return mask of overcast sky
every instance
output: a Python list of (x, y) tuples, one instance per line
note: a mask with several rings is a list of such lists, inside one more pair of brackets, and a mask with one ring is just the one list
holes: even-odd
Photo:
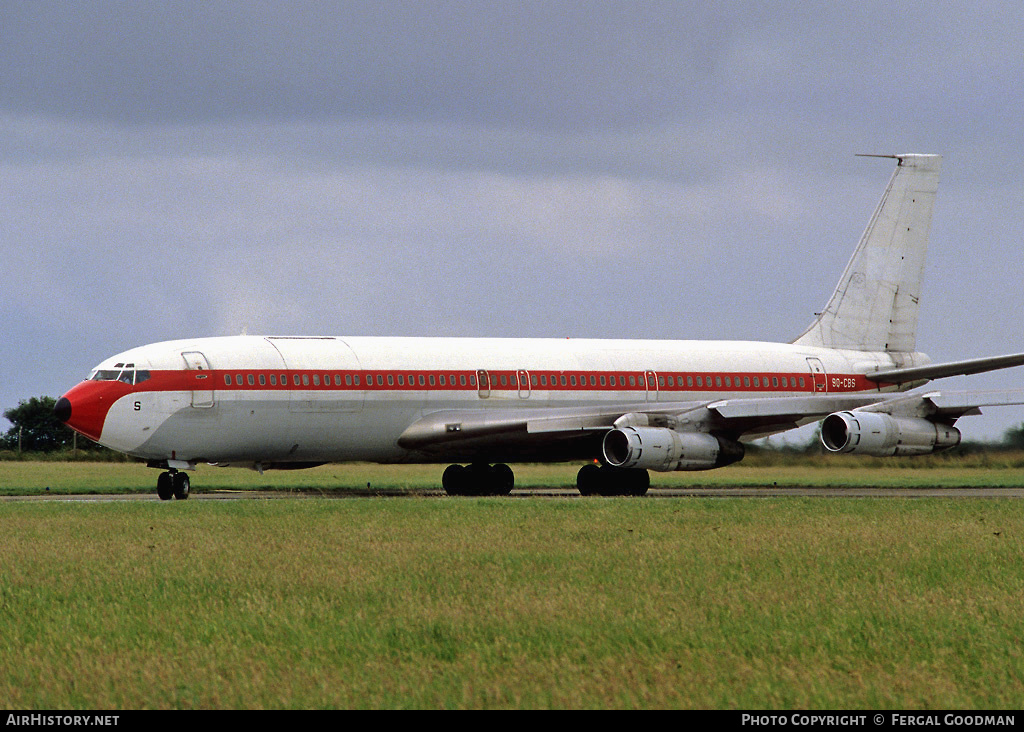
[[(853, 157), (857, 153), (943, 153), (917, 346), (938, 361), (1024, 351), (1021, 241), (1024, 230), (1024, 4), (1013, 2), (555, 2), (101, 2), (0, 2), (0, 304), (3, 308), (0, 411), (36, 395), (59, 396), (104, 358), (135, 345), (181, 337), (250, 334), (549, 336), (791, 340), (827, 301), (892, 172), (891, 161)], [(1002, 408), (959, 422), (968, 438), (992, 437), (1024, 419), (1024, 409)], [(945, 388), (1024, 387), (1024, 368), (937, 384)]]

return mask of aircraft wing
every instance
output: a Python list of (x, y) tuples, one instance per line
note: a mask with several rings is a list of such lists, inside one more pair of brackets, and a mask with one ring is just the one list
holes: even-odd
[(683, 431), (716, 433), (735, 439), (758, 436), (792, 428), (839, 410), (863, 407), (879, 401), (879, 395), (814, 395), (791, 397), (660, 403), (624, 403), (565, 409), (525, 408), (501, 410), (443, 410), (427, 414), (404, 430), (398, 441), (402, 447), (440, 455), (452, 449), (479, 448), (481, 454), (509, 451), (523, 457), (533, 453), (548, 455), (563, 448), (576, 457), (575, 445), (597, 443), (606, 431), (624, 424), (661, 426)]
[(500, 410), (445, 410), (429, 413), (409, 426), (397, 440), (402, 447), (441, 457), (450, 452), (476, 451), (483, 457), (499, 455), (517, 458), (571, 459), (593, 453), (606, 431), (623, 425), (665, 427), (683, 432), (704, 432), (734, 439), (752, 439), (790, 429), (840, 411), (859, 410), (952, 422), (962, 416), (978, 414), (983, 406), (1024, 404), (1024, 389), (989, 392), (954, 392), (936, 391), (890, 395), (873, 394), (813, 395), (772, 398), (735, 398), (703, 402), (627, 403), (565, 409), (527, 408)]
[(1024, 404), (1024, 389), (980, 391), (934, 391), (906, 394), (895, 397), (863, 407), (864, 411), (882, 412), (895, 416), (916, 417), (928, 419), (955, 420), (963, 416), (981, 414), (981, 407), (992, 406), (1007, 406)]

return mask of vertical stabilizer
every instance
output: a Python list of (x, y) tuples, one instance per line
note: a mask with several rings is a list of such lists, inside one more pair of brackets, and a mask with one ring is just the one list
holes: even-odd
[(921, 280), (924, 267), (930, 225), (941, 165), (941, 155), (906, 154), (889, 156), (898, 160), (898, 165), (868, 225), (827, 306), (817, 319), (794, 343), (800, 345), (872, 351), (913, 352), (915, 347)]

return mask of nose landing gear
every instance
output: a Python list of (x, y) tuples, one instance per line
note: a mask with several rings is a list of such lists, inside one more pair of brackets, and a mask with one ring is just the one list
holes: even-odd
[(157, 481), (157, 492), (160, 499), (165, 501), (174, 498), (180, 500), (184, 500), (188, 498), (190, 490), (190, 482), (187, 474), (173, 469), (161, 473)]

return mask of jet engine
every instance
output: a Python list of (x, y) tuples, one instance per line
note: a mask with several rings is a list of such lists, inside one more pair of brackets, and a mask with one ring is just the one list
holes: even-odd
[(665, 428), (624, 426), (608, 431), (603, 439), (602, 450), (606, 462), (613, 467), (647, 469), (663, 472), (677, 470), (703, 470), (716, 468), (739, 461), (744, 455), (743, 444), (704, 433), (680, 432)]
[(843, 453), (863, 454), (875, 456), (916, 455), (928, 454), (955, 447), (961, 441), (961, 432), (953, 426), (918, 418), (894, 417), (887, 414), (859, 411), (845, 411), (831, 414), (824, 419), (821, 428), (821, 441), (829, 451)]

